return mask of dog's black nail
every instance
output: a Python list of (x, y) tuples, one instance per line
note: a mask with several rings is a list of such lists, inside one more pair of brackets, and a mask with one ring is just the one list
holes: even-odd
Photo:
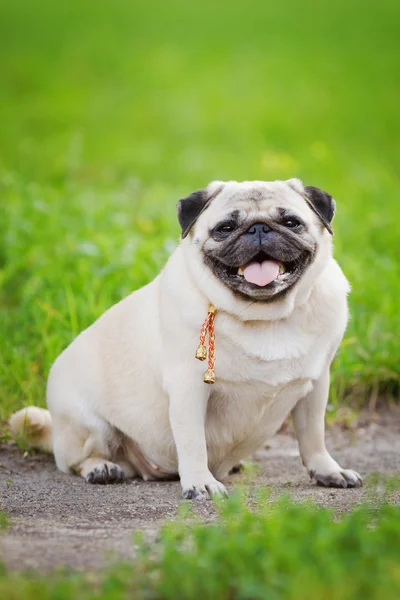
[(233, 466), (229, 474), (236, 474), (241, 472), (242, 470), (242, 465), (240, 464)]
[(194, 499), (196, 496), (196, 492), (194, 488), (190, 488), (192, 489), (185, 490), (183, 493), (183, 498), (186, 499)]

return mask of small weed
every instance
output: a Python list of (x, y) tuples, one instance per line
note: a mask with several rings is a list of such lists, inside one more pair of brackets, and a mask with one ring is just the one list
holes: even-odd
[(5, 511), (1, 510), (0, 511), (0, 530), (5, 530), (9, 527), (10, 523), (8, 515)]

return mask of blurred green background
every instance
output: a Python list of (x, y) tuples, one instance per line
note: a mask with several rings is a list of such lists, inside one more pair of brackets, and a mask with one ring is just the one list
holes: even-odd
[(26, 403), (44, 403), (45, 378), (51, 362), (70, 340), (114, 302), (151, 279), (162, 266), (180, 236), (174, 208), (177, 199), (215, 179), (277, 179), (298, 177), (331, 193), (337, 201), (335, 254), (352, 284), (351, 305), (352, 318), (333, 371), (332, 404), (361, 398), (373, 405), (381, 395), (398, 396), (400, 371), (399, 263), (400, 229), (398, 224), (400, 144), (399, 76), (400, 60), (400, 3), (392, 0), (371, 1), (251, 0), (242, 3), (220, 2), (98, 0), (66, 1), (0, 0), (0, 345), (0, 419)]

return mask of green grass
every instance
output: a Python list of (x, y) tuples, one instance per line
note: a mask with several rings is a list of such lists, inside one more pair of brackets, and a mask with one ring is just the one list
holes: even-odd
[(332, 402), (340, 402), (344, 395), (398, 394), (400, 370), (399, 261), (398, 209), (400, 148), (399, 47), (400, 4), (394, 0), (283, 1), (213, 2), (102, 0), (64, 1), (0, 0), (0, 203), (0, 419), (25, 403), (43, 404), (45, 379), (51, 362), (75, 335), (119, 299), (151, 279), (163, 265), (179, 234), (174, 204), (182, 196), (214, 179), (271, 179), (297, 176), (332, 193), (337, 201), (335, 253), (354, 288), (351, 297), (352, 319), (333, 373)]
[(220, 520), (208, 525), (186, 518), (163, 526), (155, 543), (147, 544), (142, 537), (136, 539), (136, 558), (131, 563), (118, 563), (100, 573), (79, 574), (74, 572), (49, 575), (0, 573), (0, 596), (9, 600), (59, 600), (63, 599), (90, 600), (94, 599), (121, 600), (129, 598), (172, 600), (196, 600), (200, 598), (218, 600), (305, 600), (326, 598), (330, 600), (397, 600), (400, 594), (400, 508), (383, 503), (373, 509), (362, 506), (337, 518), (328, 509), (318, 509), (310, 504), (297, 504), (284, 497), (271, 504), (264, 493), (250, 510), (241, 496), (234, 496), (220, 506)]

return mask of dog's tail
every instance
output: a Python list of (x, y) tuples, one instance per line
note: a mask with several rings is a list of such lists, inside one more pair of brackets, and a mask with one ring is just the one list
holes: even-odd
[(12, 415), (9, 420), (9, 425), (12, 433), (17, 437), (24, 439), (33, 447), (49, 453), (53, 452), (52, 433), (52, 419), (49, 411), (35, 406), (30, 406), (20, 410)]

